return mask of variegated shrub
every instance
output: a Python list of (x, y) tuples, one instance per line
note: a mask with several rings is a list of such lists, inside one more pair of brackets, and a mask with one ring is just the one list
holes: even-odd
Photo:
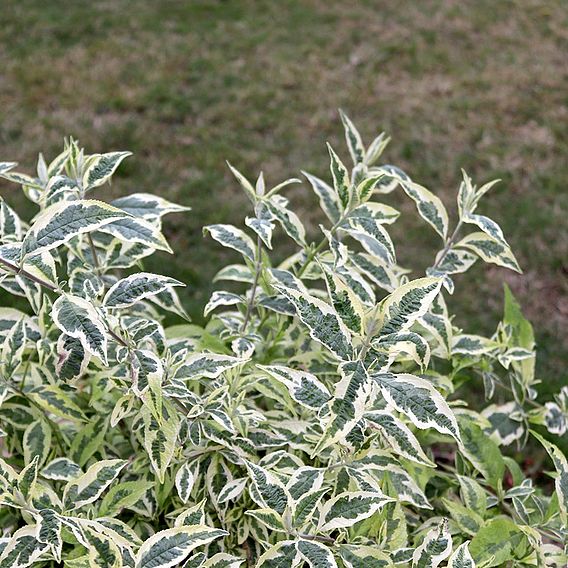
[[(477, 187), (465, 173), (459, 187), (457, 221), (453, 224), (441, 199), (394, 166), (377, 164), (389, 139), (383, 133), (366, 147), (351, 121), (342, 114), (352, 168), (330, 146), (331, 182), (304, 173), (327, 218), (314, 244), (283, 194), (295, 178), (269, 188), (261, 174), (254, 184), (229, 166), (251, 203), (242, 227), (218, 224), (204, 228), (207, 234), (234, 255), (234, 263), (222, 268), (215, 278), (228, 288), (216, 291), (205, 308), (206, 327), (184, 324), (163, 329), (165, 310), (186, 318), (172, 277), (141, 271), (145, 258), (156, 250), (171, 251), (161, 231), (162, 216), (188, 209), (142, 192), (104, 203), (105, 185), (128, 152), (88, 155), (72, 139), (49, 165), (40, 155), (36, 176), (16, 173), (14, 163), (0, 163), (0, 176), (20, 186), (39, 211), (28, 224), (3, 199), (0, 204), (0, 282), (6, 299), (17, 295), (25, 313), (8, 304), (0, 310), (0, 568), (36, 566), (94, 567), (313, 568), (567, 566), (568, 462), (554, 440), (568, 429), (568, 386), (545, 404), (537, 402), (533, 331), (507, 289), (504, 318), (490, 338), (471, 334), (457, 327), (445, 304), (457, 276), (479, 260), (520, 270), (500, 227), (476, 209), (493, 182)], [(399, 266), (389, 229), (400, 213), (380, 200), (395, 190), (413, 201), (421, 217), (441, 239), (440, 250), (423, 277)], [(510, 456), (530, 440), (531, 448), (543, 447), (550, 457), (549, 476), (539, 487)], [(279, 263), (272, 254), (273, 231), (292, 241), (297, 252)], [(471, 390), (484, 391), (487, 404), (464, 402)]]

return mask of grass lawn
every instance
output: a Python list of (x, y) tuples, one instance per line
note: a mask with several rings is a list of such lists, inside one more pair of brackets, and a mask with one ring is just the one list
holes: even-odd
[[(568, 9), (555, 0), (516, 0), (457, 2), (452, 0), (343, 2), (332, 0), (85, 1), (5, 0), (0, 31), (0, 160), (17, 160), (30, 172), (40, 149), (53, 157), (66, 134), (78, 137), (90, 152), (129, 149), (136, 154), (123, 165), (113, 186), (102, 191), (113, 197), (135, 191), (155, 192), (193, 208), (191, 213), (170, 218), (165, 230), (176, 252), (175, 258), (155, 257), (145, 268), (167, 272), (189, 284), (184, 299), (197, 320), (211, 291), (211, 277), (226, 260), (228, 254), (202, 235), (201, 226), (214, 222), (240, 222), (247, 202), (223, 164), (226, 158), (252, 177), (262, 168), (270, 183), (298, 174), (301, 168), (327, 177), (326, 139), (343, 149), (337, 107), (347, 111), (367, 139), (383, 128), (394, 138), (385, 156), (442, 198), (455, 215), (455, 196), (462, 166), (480, 183), (496, 177), (503, 181), (488, 199), (484, 211), (500, 222), (525, 272), (522, 277), (494, 267), (476, 266), (467, 282), (459, 279), (451, 306), (459, 315), (457, 323), (471, 331), (492, 332), (502, 307), (502, 281), (506, 279), (534, 322), (540, 347), (539, 372), (546, 389), (555, 390), (566, 381), (568, 302), (568, 128)], [(390, 202), (413, 214), (393, 231), (401, 263), (421, 273), (439, 244), (430, 228), (418, 221), (409, 201), (397, 194)], [(314, 198), (304, 184), (288, 193), (315, 228), (318, 221)], [(23, 206), (16, 189), (2, 182), (0, 192), (12, 206)]]

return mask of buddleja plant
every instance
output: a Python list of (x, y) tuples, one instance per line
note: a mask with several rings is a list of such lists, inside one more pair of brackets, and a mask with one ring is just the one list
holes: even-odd
[[(507, 289), (504, 318), (491, 338), (465, 333), (451, 320), (444, 298), (453, 291), (455, 275), (466, 271), (479, 259), (515, 270), (520, 270), (498, 224), (475, 211), (493, 182), (477, 188), (465, 173), (458, 194), (458, 220), (453, 231), (442, 201), (395, 166), (376, 165), (389, 139), (382, 133), (366, 148), (351, 121), (342, 114), (352, 166), (349, 170), (330, 146), (332, 184), (305, 173), (327, 219), (318, 245), (307, 240), (305, 228), (282, 194), (294, 178), (269, 189), (261, 173), (254, 184), (230, 167), (252, 204), (243, 226), (211, 225), (204, 229), (213, 239), (238, 253), (241, 262), (223, 267), (216, 277), (230, 288), (214, 292), (205, 309), (206, 327), (185, 324), (163, 329), (164, 310), (186, 317), (174, 288), (182, 284), (171, 277), (139, 271), (145, 258), (156, 250), (171, 251), (160, 229), (163, 215), (186, 210), (158, 196), (138, 193), (106, 203), (96, 199), (128, 152), (87, 155), (73, 139), (49, 166), (40, 155), (36, 177), (14, 172), (15, 163), (0, 164), (1, 177), (20, 185), (39, 211), (28, 225), (2, 200), (0, 207), (0, 263), (2, 288), (28, 302), (28, 313), (9, 307), (0, 308), (1, 359), (0, 366), (0, 528), (0, 566), (131, 567), (236, 568), (242, 564), (259, 568), (317, 568), (563, 566), (567, 564), (568, 462), (551, 440), (568, 429), (568, 389), (542, 406), (536, 399), (534, 333)], [(400, 213), (379, 200), (395, 190), (413, 199), (421, 217), (441, 237), (441, 248), (424, 277), (415, 278), (398, 263), (388, 229)], [(530, 432), (552, 458), (551, 483), (537, 487), (510, 456), (509, 446), (525, 447)], [(277, 230), (294, 242), (298, 252), (276, 265), (271, 261), (273, 232)], [(468, 407), (457, 390), (466, 383), (485, 387), (486, 408)]]

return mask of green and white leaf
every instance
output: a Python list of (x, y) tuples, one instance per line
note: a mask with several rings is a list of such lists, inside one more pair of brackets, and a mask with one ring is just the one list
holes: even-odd
[(215, 353), (195, 353), (187, 358), (184, 364), (180, 366), (176, 373), (176, 378), (187, 379), (192, 379), (200, 377), (215, 378), (219, 377), (222, 373), (245, 363), (246, 360), (239, 358), (226, 355), (222, 355)]
[(346, 568), (392, 568), (393, 564), (388, 554), (378, 549), (378, 547), (369, 545), (357, 545), (341, 544), (339, 548), (339, 555), (345, 567)]
[(156, 533), (143, 543), (136, 556), (135, 568), (169, 568), (178, 565), (186, 559), (195, 548), (205, 545), (229, 533), (225, 531), (201, 525), (181, 526), (163, 530)]
[(365, 155), (365, 149), (360, 135), (354, 124), (344, 112), (340, 109), (339, 113), (344, 127), (345, 137), (350, 154), (354, 164), (355, 165), (363, 162)]
[(484, 261), (508, 268), (518, 272), (522, 272), (514, 255), (509, 246), (489, 236), (483, 232), (475, 232), (468, 235), (458, 242), (455, 246), (470, 250), (477, 254)]
[(319, 299), (288, 287), (286, 288), (279, 284), (275, 284), (276, 288), (293, 304), (299, 318), (308, 328), (312, 338), (325, 346), (340, 359), (345, 360), (350, 359), (352, 355), (352, 350), (349, 331), (334, 309), (326, 303)]
[(110, 179), (122, 161), (127, 157), (131, 155), (131, 152), (112, 152), (103, 154), (96, 154), (89, 156), (86, 169), (83, 175), (82, 184), (85, 189), (91, 189), (100, 186)]
[(348, 171), (339, 157), (328, 143), (327, 145), (331, 160), (330, 165), (330, 169), (332, 176), (335, 193), (343, 210), (345, 210), (349, 204), (351, 199), (351, 185)]
[(459, 546), (452, 555), (448, 561), (448, 568), (476, 568), (476, 565), (469, 551), (469, 542), (466, 541)]
[(360, 243), (367, 253), (373, 257), (380, 259), (387, 263), (392, 264), (396, 262), (396, 258), (394, 245), (390, 236), (380, 222), (375, 219), (368, 217), (351, 217), (341, 226), (341, 230), (346, 232)]
[(181, 466), (176, 474), (175, 481), (176, 490), (180, 498), (184, 504), (189, 500), (195, 481), (195, 477), (192, 469), (189, 463), (186, 463)]
[(326, 502), (321, 509), (319, 531), (326, 532), (341, 528), (349, 527), (360, 521), (369, 517), (382, 508), (387, 503), (394, 500), (378, 492), (345, 492), (338, 495)]
[(371, 373), (370, 377), (377, 385), (386, 401), (409, 418), (415, 426), (421, 429), (433, 428), (442, 433), (450, 435), (459, 443), (460, 439), (459, 429), (456, 417), (443, 397), (428, 381), (410, 374), (376, 373)]
[(52, 509), (42, 509), (37, 513), (38, 531), (37, 538), (40, 543), (49, 545), (49, 546), (57, 561), (60, 562), (62, 553), (63, 541), (61, 533), (62, 529), (62, 524), (58, 514)]
[(82, 298), (65, 294), (59, 297), (53, 305), (52, 316), (55, 325), (68, 336), (78, 339), (86, 351), (99, 358), (106, 364), (108, 344), (105, 324), (99, 313), (90, 302)]
[(76, 421), (85, 421), (86, 418), (83, 412), (69, 396), (69, 395), (58, 386), (49, 384), (35, 387), (28, 394), (38, 406), (48, 412), (66, 419)]
[(320, 410), (331, 398), (327, 387), (312, 374), (304, 371), (299, 371), (280, 365), (258, 365), (258, 367), (270, 376), (286, 386), (290, 395), (294, 401), (301, 405), (314, 410)]
[(255, 258), (255, 245), (252, 239), (241, 230), (231, 225), (223, 224), (217, 224), (215, 225), (210, 225), (204, 228), (204, 232), (206, 231), (210, 233), (211, 237), (225, 247), (231, 248), (237, 251), (253, 262)]
[(219, 307), (223, 306), (227, 306), (236, 305), (244, 303), (244, 299), (240, 296), (236, 294), (230, 292), (224, 291), (214, 291), (210, 299), (204, 309), (204, 316), (208, 316), (210, 313)]
[(381, 335), (385, 335), (408, 330), (415, 322), (427, 312), (440, 291), (442, 282), (439, 278), (428, 277), (411, 281), (399, 287), (381, 303), (379, 314), (379, 324), (378, 329)]
[(4, 547), (0, 555), (0, 565), (3, 568), (25, 568), (36, 562), (49, 548), (48, 544), (40, 542), (37, 535), (38, 527), (33, 525), (29, 525), (21, 528), (16, 531)]
[(130, 306), (144, 299), (157, 294), (170, 287), (175, 286), (184, 286), (184, 284), (172, 278), (152, 273), (141, 272), (129, 276), (118, 281), (109, 289), (104, 298), (103, 303), (106, 307), (115, 308), (122, 308)]
[(155, 222), (151, 222), (142, 218), (130, 217), (126, 217), (100, 227), (98, 230), (111, 235), (119, 240), (131, 245), (136, 243), (155, 250), (162, 250), (166, 252), (173, 253), (165, 237), (161, 232), (159, 227)]
[(149, 220), (153, 220), (169, 213), (182, 212), (188, 211), (192, 208), (175, 204), (159, 196), (146, 193), (135, 193), (130, 195), (112, 200), (111, 205), (120, 209), (135, 217), (141, 217)]
[[(263, 508), (268, 508), (272, 509), (278, 513), (283, 514), (291, 498), (285, 486), (274, 474), (263, 468), (250, 462), (246, 462), (246, 466), (260, 500), (257, 504)], [(251, 494), (254, 500), (254, 493)]]
[(325, 545), (315, 541), (311, 541), (300, 539), (297, 543), (297, 548), (301, 556), (309, 568), (337, 568), (337, 564), (334, 558), (332, 551)]
[(447, 212), (441, 200), (426, 188), (409, 180), (400, 179), (400, 184), (407, 195), (413, 199), (422, 218), (431, 225), (438, 234), (445, 240), (447, 236), (449, 219)]
[(396, 453), (412, 461), (428, 467), (435, 467), (435, 464), (427, 457), (415, 436), (405, 424), (393, 414), (392, 410), (387, 409), (382, 411), (374, 411), (365, 413), (365, 419), (378, 427), (381, 433), (394, 451)]
[(423, 541), (415, 550), (412, 557), (412, 568), (437, 568), (444, 560), (450, 556), (452, 549), (452, 538), (449, 532), (447, 519), (443, 519), (438, 526), (427, 533)]
[(79, 508), (86, 504), (96, 501), (99, 497), (117, 477), (122, 470), (127, 464), (126, 460), (115, 459), (111, 460), (105, 460), (97, 462), (90, 466), (85, 473), (67, 483), (64, 490), (64, 502), (67, 509), (74, 510)]
[(31, 423), (24, 432), (22, 442), (24, 457), (24, 461), (26, 465), (32, 462), (37, 455), (38, 461), (38, 466), (41, 466), (46, 461), (51, 449), (51, 429), (46, 420), (40, 419)]
[(359, 361), (343, 362), (339, 368), (341, 379), (338, 383), (330, 407), (330, 416), (323, 433), (312, 455), (316, 455), (323, 449), (337, 442), (344, 442), (351, 431), (364, 415), (366, 408), (366, 404), (370, 394), (371, 382), (363, 363)]
[(338, 196), (336, 195), (334, 190), (326, 182), (304, 171), (302, 173), (305, 175), (319, 199), (320, 206), (328, 218), (332, 223), (336, 223), (340, 219), (341, 213), (341, 207)]
[(77, 235), (97, 230), (114, 221), (129, 217), (125, 212), (103, 202), (94, 200), (63, 201), (50, 206), (40, 213), (35, 219), (27, 233), (22, 244), (22, 257), (32, 254), (53, 249), (67, 242)]
[(558, 500), (561, 520), (564, 527), (568, 527), (568, 460), (562, 451), (554, 444), (550, 442), (537, 433), (533, 431), (532, 434), (543, 446), (549, 455), (554, 465), (556, 471), (555, 484), (555, 489)]

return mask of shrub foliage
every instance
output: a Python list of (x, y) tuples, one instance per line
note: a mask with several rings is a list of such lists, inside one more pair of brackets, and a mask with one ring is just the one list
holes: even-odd
[[(183, 324), (163, 328), (165, 311), (186, 317), (175, 288), (183, 284), (168, 276), (140, 271), (145, 258), (157, 250), (172, 252), (161, 230), (162, 217), (188, 209), (151, 194), (135, 193), (107, 203), (96, 198), (129, 152), (87, 155), (75, 140), (66, 141), (64, 151), (49, 164), (40, 156), (35, 177), (14, 171), (15, 163), (0, 163), (0, 176), (17, 184), (40, 211), (27, 224), (3, 199), (0, 203), (0, 286), (29, 305), (27, 313), (9, 306), (0, 308), (0, 566), (131, 567), (237, 568), (240, 564), (265, 568), (316, 568), (565, 566), (568, 505), (568, 462), (553, 440), (567, 431), (568, 386), (546, 405), (537, 402), (533, 331), (506, 288), (504, 318), (490, 338), (472, 334), (457, 327), (445, 304), (456, 277), (480, 260), (518, 271), (519, 266), (497, 222), (477, 212), (477, 206), (495, 182), (477, 187), (464, 172), (457, 196), (458, 220), (453, 226), (442, 200), (395, 166), (377, 164), (389, 139), (382, 133), (366, 147), (351, 120), (342, 114), (352, 168), (330, 147), (330, 183), (305, 173), (327, 219), (315, 244), (283, 194), (295, 178), (268, 188), (262, 173), (254, 183), (229, 166), (251, 203), (242, 227), (216, 223), (204, 229), (212, 239), (234, 251), (236, 263), (223, 267), (215, 278), (228, 289), (215, 291), (205, 308), (206, 326)], [(388, 229), (400, 213), (380, 199), (395, 190), (411, 199), (423, 220), (441, 239), (440, 248), (424, 277), (415, 278), (399, 264)], [(550, 471), (536, 482), (510, 457), (531, 439), (550, 455)], [(271, 260), (275, 230), (295, 244), (296, 252), (278, 264)], [(469, 407), (459, 389), (467, 383), (476, 385), (478, 402)]]

